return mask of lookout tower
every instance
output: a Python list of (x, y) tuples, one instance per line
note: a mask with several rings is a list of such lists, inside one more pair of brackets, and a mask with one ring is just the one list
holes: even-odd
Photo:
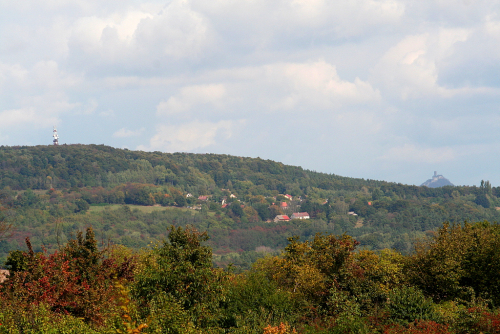
[(53, 145), (58, 146), (59, 144), (58, 138), (59, 140), (59, 138), (56, 127), (54, 125), (53, 130)]

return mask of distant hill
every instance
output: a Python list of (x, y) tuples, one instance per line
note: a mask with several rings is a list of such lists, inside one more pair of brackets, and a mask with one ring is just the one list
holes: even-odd
[[(181, 226), (192, 225), (200, 230), (208, 232), (211, 238), (209, 244), (218, 258), (217, 263), (236, 263), (248, 267), (260, 254), (259, 247), (274, 250), (286, 247), (288, 237), (299, 236), (305, 241), (318, 233), (342, 234), (348, 233), (369, 249), (381, 249), (391, 247), (403, 252), (411, 251), (411, 240), (439, 227), (445, 221), (455, 222), (472, 221), (500, 221), (500, 212), (494, 209), (500, 206), (500, 187), (493, 187), (486, 181), (479, 186), (454, 186), (441, 175), (436, 175), (422, 186), (409, 185), (366, 179), (359, 179), (317, 172), (264, 159), (215, 154), (170, 153), (133, 151), (101, 145), (53, 145), (48, 146), (0, 146), (0, 222), (5, 211), (1, 207), (14, 208), (7, 218), (15, 228), (12, 238), (0, 239), (0, 265), (10, 251), (23, 247), (24, 238), (29, 237), (35, 250), (41, 252), (42, 246), (51, 251), (58, 250), (59, 238), (64, 243), (68, 236), (92, 225), (101, 240), (137, 249), (148, 246), (151, 241), (164, 239), (170, 225)], [(277, 215), (290, 215), (305, 211), (311, 219), (273, 223)], [(485, 201), (476, 200), (484, 197)]]
[(451, 182), (442, 175), (437, 175), (437, 173), (435, 170), (433, 177), (422, 184), (420, 185), (422, 186), (426, 186), (430, 188), (437, 188), (445, 186), (454, 186)]

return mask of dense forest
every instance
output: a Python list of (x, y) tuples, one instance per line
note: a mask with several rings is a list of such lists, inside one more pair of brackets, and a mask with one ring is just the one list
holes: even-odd
[[(97, 332), (140, 333), (441, 333), (500, 333), (498, 310), (499, 228), (495, 222), (500, 218), (500, 189), (483, 180), (479, 186), (420, 187), (373, 180), (356, 179), (312, 171), (267, 160), (223, 155), (129, 151), (101, 145), (63, 145), (28, 147), (0, 147), (0, 261), (12, 274), (0, 287), (0, 333), (86, 333)], [(310, 219), (276, 219), (296, 212), (307, 212)]]
[[(62, 146), (0, 147), (0, 194), (4, 208), (2, 215), (13, 226), (12, 235), (0, 241), (0, 261), (5, 260), (8, 252), (23, 247), (25, 237), (30, 236), (35, 251), (40, 251), (42, 246), (53, 252), (72, 235), (92, 225), (101, 244), (114, 243), (137, 249), (146, 247), (153, 241), (165, 239), (167, 227), (191, 225), (210, 234), (209, 245), (213, 248), (215, 261), (220, 265), (231, 263), (247, 269), (255, 259), (268, 253), (273, 254), (287, 245), (287, 237), (297, 235), (306, 240), (319, 232), (353, 235), (367, 249), (393, 248), (405, 254), (411, 251), (413, 240), (432, 233), (445, 221), (461, 223), (465, 221), (498, 221), (500, 216), (498, 212), (500, 188), (491, 186), (488, 181), (481, 182), (481, 187), (454, 187), (428, 188), (370, 180), (356, 179), (315, 172), (267, 160), (210, 154), (168, 153), (131, 151), (100, 145), (60, 145)], [(282, 214), (290, 216), (294, 212), (308, 212), (312, 219), (274, 222), (276, 216)]]
[(293, 236), (279, 255), (259, 259), (251, 269), (238, 274), (230, 268), (223, 269), (212, 266), (212, 249), (204, 244), (209, 236), (191, 227), (171, 227), (167, 238), (150, 249), (137, 252), (123, 246), (111, 246), (100, 250), (92, 227), (79, 233), (55, 252), (35, 252), (28, 237), (25, 251), (11, 252), (6, 263), (10, 269), (10, 277), (0, 285), (0, 333), (261, 333), (265, 334), (312, 333), (500, 333), (499, 289), (500, 285), (500, 225), (484, 222), (462, 225), (443, 225), (432, 238), (417, 243), (411, 255), (403, 255), (396, 251), (387, 249), (380, 251), (360, 250), (358, 241), (348, 235), (317, 234), (307, 242)]

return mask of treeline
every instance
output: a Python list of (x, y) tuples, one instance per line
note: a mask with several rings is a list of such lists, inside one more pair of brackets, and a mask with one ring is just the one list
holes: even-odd
[(232, 270), (213, 267), (212, 251), (207, 245), (208, 235), (190, 227), (170, 227), (168, 237), (149, 250), (135, 252), (123, 246), (99, 249), (96, 235), (90, 228), (64, 244), (55, 252), (36, 252), (27, 238), (25, 250), (10, 253), (7, 263), (11, 271), (9, 278), (0, 285), (0, 333), (232, 333), (311, 333), (500, 333), (500, 275), (500, 225), (484, 222), (461, 225), (444, 224), (433, 236), (416, 242), (414, 253), (406, 256), (393, 250), (385, 249), (380, 251), (360, 250), (358, 241), (348, 235), (317, 234), (308, 242), (292, 236), (280, 254), (259, 259), (251, 270), (236, 274)]
[[(144, 183), (158, 185), (166, 184), (179, 187), (184, 191), (199, 195), (207, 195), (216, 188), (229, 188), (233, 190), (254, 195), (268, 195), (272, 192), (300, 196), (306, 195), (312, 188), (334, 191), (360, 191), (364, 188), (378, 196), (382, 194), (404, 198), (437, 197), (450, 196), (456, 191), (460, 196), (479, 195), (485, 190), (478, 187), (453, 187), (433, 188), (410, 186), (380, 181), (349, 178), (305, 170), (301, 168), (258, 158), (246, 158), (227, 155), (147, 152), (118, 149), (102, 145), (62, 145), (60, 146), (40, 146), (0, 147), (0, 188), (9, 187), (14, 190), (33, 189), (99, 187), (110, 188), (126, 183)], [(496, 198), (500, 193), (500, 187), (489, 187), (488, 192)]]
[[(227, 155), (147, 152), (123, 150), (100, 145), (63, 145), (56, 146), (18, 147), (0, 147), (0, 221), (6, 220), (13, 227), (11, 237), (0, 241), (0, 262), (11, 251), (19, 248), (27, 236), (31, 238), (34, 249), (39, 250), (43, 247), (53, 251), (73, 234), (93, 225), (101, 243), (108, 242), (138, 249), (164, 237), (166, 225), (184, 226), (188, 224), (209, 232), (217, 263), (224, 265), (232, 262), (243, 268), (248, 268), (255, 259), (285, 246), (287, 237), (298, 234), (303, 238), (310, 238), (317, 232), (352, 235), (361, 243), (361, 247), (372, 250), (392, 248), (408, 255), (412, 250), (412, 240), (432, 233), (445, 221), (460, 223), (467, 221), (500, 221), (500, 210), (499, 188), (484, 180), (479, 187), (458, 187), (426, 188), (371, 180), (355, 179), (313, 172), (267, 160), (237, 157)], [(294, 212), (308, 212), (312, 219), (305, 221), (273, 222), (277, 215), (290, 215)]]
[[(345, 193), (331, 192), (312, 188), (303, 200), (290, 200), (281, 195), (271, 197), (247, 195), (232, 198), (229, 190), (215, 189), (207, 200), (199, 200), (195, 196), (187, 197), (180, 188), (164, 185), (129, 183), (110, 188), (85, 188), (14, 191), (7, 188), (0, 191), (0, 205), (11, 209), (5, 211), (7, 221), (13, 225), (13, 234), (8, 238), (0, 241), (0, 260), (5, 259), (9, 251), (22, 247), (24, 237), (31, 236), (34, 249), (39, 250), (43, 247), (54, 250), (71, 236), (89, 226), (93, 226), (102, 243), (110, 242), (137, 249), (147, 246), (150, 242), (165, 237), (164, 230), (171, 224), (182, 226), (189, 224), (209, 232), (212, 237), (211, 244), (219, 264), (233, 262), (244, 268), (248, 268), (254, 259), (285, 246), (287, 237), (295, 234), (307, 239), (318, 232), (341, 234), (345, 232), (356, 237), (363, 248), (374, 249), (393, 248), (405, 254), (412, 252), (412, 239), (431, 233), (445, 221), (457, 222), (486, 220), (499, 221), (500, 212), (495, 209), (498, 199), (491, 195), (485, 195), (492, 206), (487, 208), (477, 204), (475, 195), (462, 196), (456, 193), (448, 197), (415, 198), (405, 199), (384, 193), (379, 198), (365, 191)], [(275, 223), (272, 221), (276, 215), (289, 214), (299, 211), (307, 211), (313, 219)], [(227, 206), (222, 208), (222, 200), (227, 201)], [(281, 207), (278, 203), (288, 203), (287, 207)]]

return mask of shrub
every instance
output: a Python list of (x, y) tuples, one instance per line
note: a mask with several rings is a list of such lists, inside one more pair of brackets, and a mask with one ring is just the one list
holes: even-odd
[(228, 276), (221, 270), (212, 268), (212, 254), (210, 248), (201, 244), (208, 239), (207, 233), (200, 233), (196, 229), (189, 227), (185, 229), (172, 227), (168, 239), (164, 241), (162, 245), (154, 248), (142, 271), (137, 274), (133, 288), (133, 294), (145, 312), (144, 316), (148, 315), (148, 308), (155, 304), (168, 302), (171, 306), (175, 304), (188, 313), (196, 327), (205, 328), (213, 326), (219, 322), (219, 306), (225, 295), (225, 284)]
[(119, 264), (115, 262), (113, 258), (104, 258), (104, 251), (98, 251), (93, 231), (89, 227), (84, 237), (82, 232), (77, 234), (77, 238), (68, 242), (61, 250), (49, 255), (45, 252), (41, 253), (34, 253), (29, 238), (25, 239), (29, 252), (24, 252), (20, 261), (16, 252), (16, 258), (9, 258), (23, 264), (23, 270), (14, 271), (9, 278), (0, 288), (0, 298), (4, 304), (23, 310), (28, 310), (34, 305), (46, 305), (51, 311), (61, 314), (69, 314), (97, 324), (102, 324), (106, 313), (112, 312), (114, 297), (112, 279), (116, 277), (121, 280), (128, 280), (132, 278), (133, 265), (130, 259), (123, 261)]
[(434, 311), (432, 300), (424, 296), (421, 290), (413, 287), (404, 287), (394, 288), (389, 294), (389, 300), (387, 303), (387, 307), (390, 318), (394, 323), (398, 323), (404, 325), (411, 323), (417, 320), (435, 320), (437, 316)]

